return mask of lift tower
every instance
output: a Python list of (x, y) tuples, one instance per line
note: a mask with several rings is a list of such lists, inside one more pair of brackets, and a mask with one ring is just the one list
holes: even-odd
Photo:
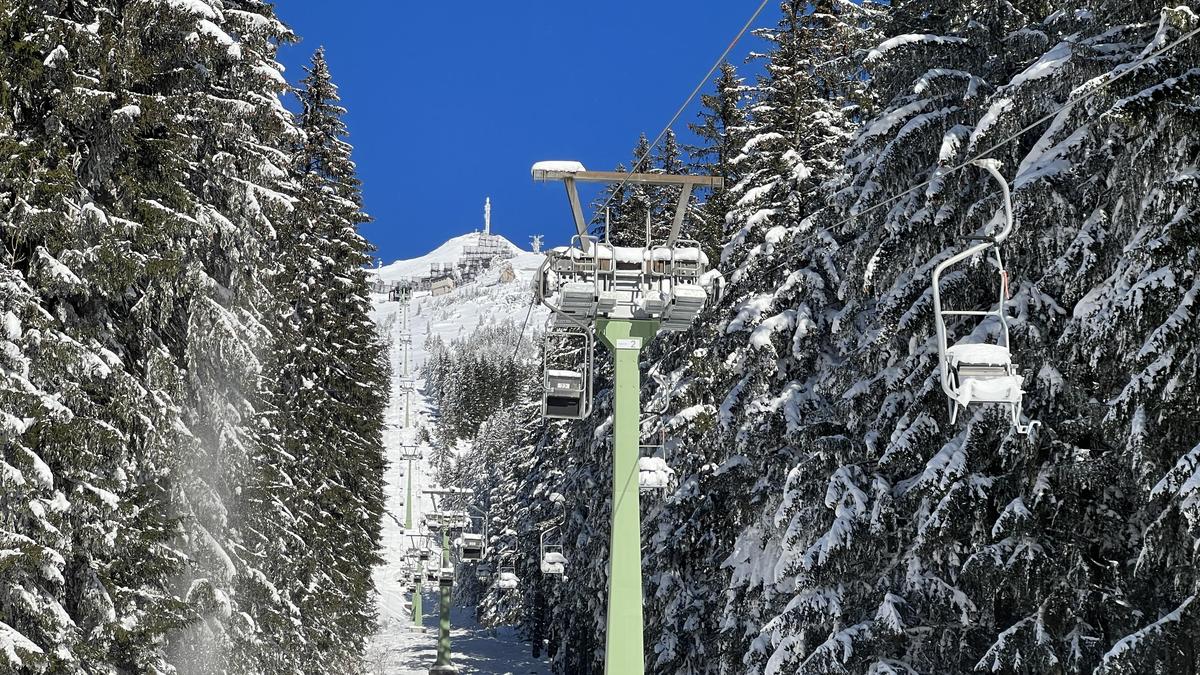
[[(434, 504), (434, 511), (425, 514), (426, 524), (431, 531), (440, 530), (442, 535), (441, 556), (441, 565), (439, 577), (440, 599), (439, 605), (440, 613), (439, 633), (436, 662), (430, 670), (430, 675), (449, 675), (458, 673), (457, 667), (453, 665), (451, 658), (450, 639), (450, 619), (451, 595), (454, 578), (454, 568), (451, 561), (450, 532), (455, 529), (461, 530), (470, 529), (471, 519), (464, 506), (464, 502), (473, 494), (472, 490), (464, 488), (427, 489), (424, 493), (430, 496)], [(459, 507), (455, 511), (450, 507)]]
[[(552, 311), (546, 340), (575, 341), (578, 364), (565, 368), (546, 359), (543, 380), (543, 412), (548, 418), (586, 418), (592, 407), (594, 341), (598, 338), (613, 354), (615, 366), (613, 483), (605, 669), (606, 675), (641, 675), (644, 670), (639, 484), (640, 427), (640, 390), (639, 355), (643, 346), (661, 330), (676, 331), (686, 329), (707, 301), (704, 279), (708, 261), (697, 242), (679, 238), (693, 187), (722, 188), (721, 177), (587, 171), (579, 162), (555, 161), (534, 164), (531, 175), (535, 181), (563, 181), (577, 232), (569, 246), (550, 249), (535, 278), (536, 298)], [(618, 247), (589, 236), (576, 186), (578, 182), (629, 183), (679, 186), (681, 190), (667, 240), (655, 242), (648, 228), (644, 247)]]

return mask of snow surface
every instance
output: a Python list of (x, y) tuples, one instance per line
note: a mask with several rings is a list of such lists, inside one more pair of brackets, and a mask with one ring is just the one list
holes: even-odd
[[(387, 281), (424, 277), (429, 275), (431, 263), (455, 265), (462, 256), (465, 247), (477, 245), (482, 233), (474, 232), (451, 238), (433, 251), (414, 259), (398, 261), (370, 271)], [(542, 261), (543, 255), (525, 252), (501, 236), (492, 234), (492, 237), (502, 240), (519, 259), (512, 261), (515, 269), (520, 266), (528, 266), (533, 260), (532, 270)]]
[(1008, 365), (1011, 361), (1010, 350), (1000, 345), (985, 343), (960, 343), (947, 348), (947, 357), (953, 365), (968, 364)]
[(531, 169), (531, 173), (536, 179), (538, 172), (549, 172), (551, 171), (576, 173), (586, 171), (585, 167), (579, 161), (563, 160), (543, 160), (535, 163)]
[[(384, 439), (390, 464), (385, 472), (387, 512), (382, 519), (381, 565), (375, 570), (380, 629), (368, 645), (367, 673), (384, 675), (425, 675), (436, 658), (438, 591), (431, 590), (423, 594), (424, 623), (420, 632), (412, 627), (405, 554), (411, 545), (404, 528), (405, 463), (396, 459), (401, 445), (417, 443), (417, 429), (432, 415), (430, 402), (423, 395), (424, 380), (417, 379), (417, 390), (411, 405), (411, 426), (403, 428), (403, 398), (394, 390), (386, 421), (395, 426), (385, 431)], [(543, 255), (525, 252), (513, 246), (516, 257), (510, 260), (517, 277), (511, 282), (501, 282), (496, 268), (442, 296), (434, 297), (419, 291), (410, 302), (409, 312), (411, 336), (410, 371), (415, 377), (426, 357), (425, 337), (438, 334), (445, 342), (468, 335), (476, 326), (507, 320), (521, 323), (528, 307), (530, 281)], [(476, 623), (472, 607), (453, 607), (451, 619), (452, 660), (464, 674), (550, 675), (549, 665), (530, 656), (530, 648), (512, 628), (485, 629)], [(463, 246), (474, 243), (474, 234), (455, 237), (422, 258), (392, 263), (378, 272), (388, 280), (427, 273), (431, 262), (455, 262)], [(413, 464), (413, 523), (421, 523), (423, 514), (435, 511), (430, 496), (421, 492), (434, 486), (431, 449), (422, 446), (422, 460)], [(399, 344), (398, 303), (387, 301), (385, 294), (375, 294), (372, 316), (392, 345)], [(535, 306), (528, 322), (527, 335), (544, 324), (547, 310)], [(399, 351), (393, 348), (390, 361), (398, 379), (402, 372)], [(432, 559), (440, 561), (440, 540), (436, 540)]]

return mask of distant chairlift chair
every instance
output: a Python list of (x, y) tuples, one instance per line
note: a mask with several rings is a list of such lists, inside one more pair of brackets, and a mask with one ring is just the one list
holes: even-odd
[[(985, 159), (972, 162), (987, 171), (1000, 184), (1003, 198), (1004, 228), (993, 237), (972, 236), (966, 239), (980, 242), (938, 264), (933, 273), (932, 293), (939, 354), (940, 383), (949, 400), (951, 424), (956, 421), (959, 409), (975, 404), (1001, 404), (1008, 407), (1014, 429), (1021, 435), (1029, 434), (1040, 423), (1033, 419), (1027, 424), (1022, 422), (1023, 377), (1012, 362), (1006, 306), (1008, 299), (1008, 279), (1000, 252), (1001, 245), (1010, 234), (1013, 224), (1011, 196), (1007, 182), (999, 172), (997, 160)], [(940, 281), (946, 269), (990, 249), (993, 254), (1000, 281), (998, 302), (995, 310), (982, 311), (946, 310), (942, 308)], [(996, 317), (1000, 325), (999, 344), (961, 341), (953, 346), (948, 345), (946, 316)]]
[(675, 483), (675, 471), (668, 465), (665, 440), (665, 432), (660, 432), (659, 445), (640, 445), (640, 454), (638, 462), (638, 471), (639, 489), (643, 492), (658, 490), (664, 492), (672, 488)]
[(479, 582), (488, 582), (492, 577), (492, 573), (491, 564), (483, 562), (476, 566), (476, 577)]
[[(546, 418), (561, 419), (581, 419), (590, 414), (592, 398), (592, 377), (594, 358), (594, 342), (591, 333), (578, 327), (556, 327), (544, 333), (543, 366), (544, 377), (543, 414)], [(554, 361), (565, 358), (571, 358), (578, 355), (571, 368), (554, 368)]]
[(515, 567), (509, 566), (499, 567), (496, 583), (496, 586), (502, 590), (514, 590), (519, 586), (519, 581), (515, 571)]
[(553, 544), (547, 543), (547, 539), (550, 534), (558, 529), (556, 525), (542, 532), (540, 540), (540, 570), (543, 575), (551, 575), (564, 576), (567, 561), (561, 544)]
[(477, 562), (483, 559), (485, 550), (484, 539), (484, 535), (480, 533), (462, 532), (458, 540), (459, 558), (464, 562)]

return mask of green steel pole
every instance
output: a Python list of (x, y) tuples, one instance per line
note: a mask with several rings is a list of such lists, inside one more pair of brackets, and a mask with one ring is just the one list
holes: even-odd
[(407, 466), (407, 490), (405, 506), (406, 506), (406, 512), (405, 527), (407, 531), (413, 529), (412, 514), (413, 471), (413, 461), (409, 458)]
[(658, 321), (597, 320), (596, 327), (599, 338), (614, 354), (615, 368), (614, 398), (615, 404), (613, 431), (614, 437), (612, 514), (605, 665), (605, 675), (642, 675), (644, 671), (642, 584), (638, 463), (640, 451), (640, 385), (639, 356), (641, 347), (658, 331)]
[[(434, 665), (435, 671), (440, 673), (457, 672), (452, 668), (451, 659), (450, 636), (450, 611), (452, 580), (439, 579), (440, 589), (440, 629), (437, 650), (437, 659)], [(449, 547), (449, 529), (443, 522), (442, 555), (442, 568), (449, 567), (450, 562)]]
[[(420, 629), (422, 623), (422, 594), (423, 586), (422, 582), (418, 580), (413, 591), (412, 606), (412, 619), (415, 626)], [(424, 570), (418, 570), (414, 578), (419, 579), (424, 574)]]

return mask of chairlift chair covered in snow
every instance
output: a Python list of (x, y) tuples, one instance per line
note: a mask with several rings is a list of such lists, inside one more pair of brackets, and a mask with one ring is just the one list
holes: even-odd
[(497, 578), (495, 583), (497, 587), (503, 590), (513, 590), (517, 588), (519, 584), (519, 580), (515, 572), (515, 567), (509, 566), (499, 568)]
[(675, 473), (663, 457), (651, 455), (640, 457), (638, 462), (639, 488), (643, 491), (659, 490), (664, 491), (670, 488), (675, 478)]
[(415, 445), (401, 445), (398, 454), (400, 460), (405, 461), (417, 461), (421, 459), (422, 454), (419, 446)]
[(542, 532), (540, 539), (540, 570), (543, 575), (555, 575), (562, 576), (565, 572), (567, 560), (563, 552), (563, 548), (560, 544), (548, 543), (547, 540), (550, 534), (558, 530), (556, 525)]
[(665, 491), (671, 488), (675, 482), (675, 471), (670, 467), (666, 450), (665, 431), (659, 431), (659, 443), (655, 445), (639, 445), (638, 473), (639, 489), (643, 492), (656, 490)]
[(485, 558), (487, 551), (487, 519), (483, 513), (477, 510), (480, 515), (469, 517), (469, 526), (461, 532), (459, 537), (456, 541), (456, 546), (460, 560), (464, 562), (479, 562)]
[(542, 548), (540, 566), (542, 574), (547, 575), (555, 575), (560, 576), (564, 575), (567, 560), (563, 552), (563, 547), (559, 545), (548, 545)]
[[(939, 354), (940, 385), (949, 398), (951, 424), (955, 422), (960, 408), (966, 408), (973, 404), (1001, 404), (1008, 408), (1014, 429), (1020, 434), (1029, 434), (1040, 422), (1033, 420), (1026, 424), (1022, 421), (1023, 377), (1012, 360), (1007, 313), (1008, 279), (1000, 249), (1013, 228), (1013, 213), (1009, 186), (999, 171), (999, 161), (992, 159), (981, 159), (972, 163), (987, 171), (1000, 185), (1003, 199), (1004, 224), (1002, 230), (994, 236), (972, 236), (966, 238), (977, 243), (937, 265), (933, 273), (932, 290), (935, 324)], [(998, 302), (994, 310), (949, 310), (942, 308), (941, 279), (946, 270), (976, 255), (990, 250), (999, 276)], [(998, 343), (971, 342), (966, 338), (953, 345), (948, 345), (947, 318), (956, 316), (987, 318), (994, 317), (999, 323)]]

